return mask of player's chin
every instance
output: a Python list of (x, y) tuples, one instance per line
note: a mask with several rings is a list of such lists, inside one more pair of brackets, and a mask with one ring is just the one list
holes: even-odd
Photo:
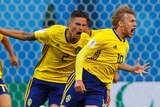
[(130, 35), (127, 37), (131, 38), (134, 36)]
[(126, 39), (128, 36), (128, 38), (132, 38), (132, 35), (125, 35)]
[(133, 37), (133, 33), (131, 33), (127, 35), (129, 36), (127, 37), (132, 38)]

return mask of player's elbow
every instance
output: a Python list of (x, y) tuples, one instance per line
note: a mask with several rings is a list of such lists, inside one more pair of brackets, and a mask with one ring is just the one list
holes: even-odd
[(113, 81), (113, 83), (117, 83), (119, 80), (119, 78), (114, 78)]
[(119, 76), (118, 71), (117, 71), (114, 76), (113, 81), (113, 83), (117, 83), (119, 80)]

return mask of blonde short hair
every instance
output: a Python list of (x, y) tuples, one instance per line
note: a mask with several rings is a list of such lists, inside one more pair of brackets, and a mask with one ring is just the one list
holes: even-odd
[(112, 20), (111, 20), (113, 28), (116, 29), (118, 25), (118, 22), (121, 20), (125, 13), (126, 13), (130, 14), (135, 15), (135, 13), (133, 9), (129, 8), (127, 4), (123, 5), (122, 5), (116, 10), (115, 11), (112, 17)]

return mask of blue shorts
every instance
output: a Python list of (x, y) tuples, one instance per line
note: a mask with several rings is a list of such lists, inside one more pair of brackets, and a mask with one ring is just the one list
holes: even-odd
[(83, 69), (83, 81), (85, 85), (85, 87), (87, 91), (82, 94), (76, 92), (74, 87), (75, 83), (75, 73), (72, 73), (67, 81), (67, 82), (63, 95), (61, 102), (61, 104), (67, 107), (84, 107), (86, 105), (95, 105), (99, 107), (103, 107), (105, 103), (107, 95), (107, 89), (104, 83), (103, 83), (96, 77), (87, 71)]
[(47, 100), (48, 98), (49, 102), (49, 107), (51, 104), (55, 104), (60, 105), (60, 103), (62, 96), (65, 86), (65, 84), (56, 83), (48, 82), (36, 79), (37, 78), (32, 78), (29, 83), (27, 87), (27, 89), (25, 95), (25, 107), (39, 107), (39, 106), (44, 104)]
[(0, 82), (0, 95), (3, 94), (9, 94), (8, 89), (5, 83), (3, 81), (1, 77)]

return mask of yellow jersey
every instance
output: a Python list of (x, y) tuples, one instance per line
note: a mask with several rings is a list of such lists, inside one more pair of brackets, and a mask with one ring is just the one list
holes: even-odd
[(100, 32), (95, 35), (89, 42), (80, 52), (77, 56), (76, 63), (76, 80), (82, 80), (82, 72), (83, 68), (85, 69), (92, 74), (99, 78), (99, 80), (106, 84), (106, 87), (109, 89), (115, 74), (118, 68), (119, 64), (123, 63), (125, 60), (129, 49), (129, 45), (127, 39), (123, 40), (119, 37), (113, 29), (104, 29), (103, 32)]
[[(0, 78), (2, 78), (3, 74), (3, 67), (2, 69), (3, 65), (2, 67), (2, 61), (0, 59)], [(4, 35), (0, 34), (0, 43), (3, 39), (3, 36)]]
[(90, 39), (90, 38), (87, 34), (83, 33), (81, 35), (80, 39), (77, 43), (73, 44), (72, 43), (68, 43), (66, 39), (66, 35), (65, 35), (67, 27), (66, 26), (58, 25), (54, 25), (50, 27), (49, 28), (38, 31), (35, 32), (35, 38), (40, 42), (44, 44), (43, 51), (42, 49), (42, 54), (41, 58), (39, 62), (35, 68), (34, 75), (35, 78), (49, 82), (62, 83), (66, 83), (66, 81), (69, 75), (74, 71), (75, 65), (76, 56), (81, 49), (83, 47), (87, 44)]
[(93, 37), (97, 34), (101, 32), (105, 31), (105, 29), (97, 29), (99, 30), (92, 29), (91, 32), (90, 37)]

